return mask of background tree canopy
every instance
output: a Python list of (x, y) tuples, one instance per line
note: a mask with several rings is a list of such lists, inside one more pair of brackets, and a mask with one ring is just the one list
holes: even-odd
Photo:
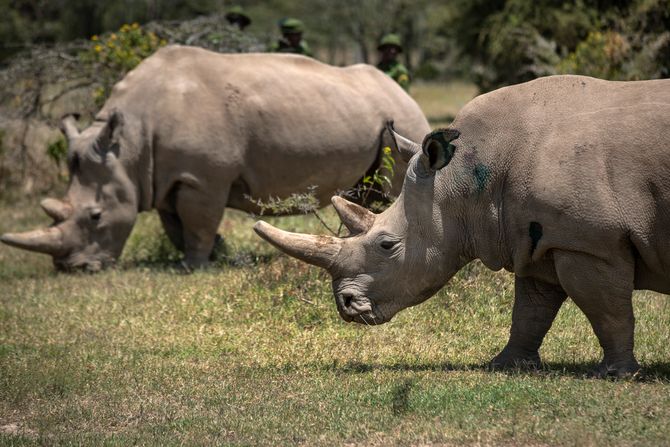
[(201, 15), (220, 14), (233, 5), (242, 5), (254, 20), (248, 31), (267, 44), (277, 36), (276, 21), (285, 16), (299, 16), (307, 25), (306, 37), (320, 58), (332, 63), (376, 62), (376, 41), (387, 32), (399, 32), (405, 43), (405, 62), (420, 78), (460, 77), (473, 80), (483, 91), (545, 75), (559, 73), (578, 73), (613, 79), (635, 79), (665, 77), (670, 75), (670, 0), (536, 0), (414, 0), (308, 0), (242, 0), (234, 2), (219, 0), (121, 0), (105, 2), (94, 0), (0, 0), (0, 10), (8, 12), (0, 17), (0, 62), (28, 45), (61, 42), (98, 35), (133, 22), (144, 23), (157, 20), (181, 20)]

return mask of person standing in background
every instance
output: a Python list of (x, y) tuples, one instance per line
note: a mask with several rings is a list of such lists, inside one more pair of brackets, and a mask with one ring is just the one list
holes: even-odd
[(270, 52), (288, 53), (301, 54), (306, 56), (313, 57), (312, 53), (306, 41), (302, 37), (304, 30), (304, 25), (300, 20), (293, 18), (285, 18), (279, 21), (280, 30), (282, 34), (282, 38), (273, 44), (270, 48)]
[(396, 34), (387, 34), (381, 39), (377, 48), (380, 55), (380, 60), (376, 67), (395, 80), (404, 90), (408, 91), (410, 86), (411, 80), (407, 68), (398, 60), (398, 56), (403, 50), (400, 37)]
[(250, 16), (246, 15), (242, 7), (238, 6), (232, 6), (225, 15), (225, 18), (231, 26), (235, 26), (239, 28), (240, 31), (243, 31), (251, 22)]

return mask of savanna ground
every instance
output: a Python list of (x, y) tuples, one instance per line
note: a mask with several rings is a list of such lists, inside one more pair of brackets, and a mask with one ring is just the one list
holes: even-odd
[[(0, 246), (0, 443), (7, 445), (63, 444), (112, 445), (433, 445), (666, 445), (670, 443), (670, 298), (650, 292), (635, 293), (636, 352), (647, 373), (642, 381), (592, 380), (585, 375), (600, 359), (600, 348), (584, 315), (569, 301), (562, 309), (541, 350), (546, 365), (540, 372), (489, 372), (484, 364), (504, 346), (510, 325), (514, 282), (510, 273), (488, 271), (476, 262), (467, 267), (430, 301), (403, 312), (385, 326), (367, 327), (344, 323), (337, 315), (327, 273), (281, 255), (252, 233), (253, 217), (229, 210), (220, 228), (227, 240), (226, 251), (213, 268), (186, 276), (170, 268), (174, 256), (154, 214), (142, 215), (116, 269), (92, 276), (54, 274), (48, 257)], [(448, 121), (475, 91), (465, 84), (433, 85), (416, 85), (413, 92), (436, 128)], [(40, 212), (35, 198), (0, 207), (0, 232), (28, 229), (49, 222)], [(284, 229), (324, 232), (316, 218), (304, 216), (267, 219)], [(337, 224), (333, 209), (320, 212), (333, 225)]]

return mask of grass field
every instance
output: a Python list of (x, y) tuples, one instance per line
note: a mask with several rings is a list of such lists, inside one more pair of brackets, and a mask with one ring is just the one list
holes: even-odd
[[(670, 445), (670, 298), (653, 293), (637, 292), (634, 302), (637, 316), (636, 353), (647, 374), (642, 382), (587, 379), (586, 374), (600, 358), (598, 343), (585, 318), (570, 301), (563, 307), (541, 350), (546, 364), (542, 371), (489, 372), (484, 364), (504, 346), (511, 321), (513, 283), (511, 274), (489, 272), (476, 262), (467, 267), (430, 301), (403, 312), (385, 326), (367, 327), (343, 323), (337, 315), (327, 274), (279, 254), (250, 231), (255, 219), (238, 212), (228, 212), (220, 228), (227, 240), (227, 252), (212, 269), (185, 276), (169, 267), (175, 253), (169, 248), (154, 214), (141, 215), (118, 268), (95, 275), (55, 275), (47, 257), (0, 246), (0, 445), (458, 445)], [(448, 119), (471, 87), (419, 85), (414, 90), (434, 124)], [(26, 229), (46, 223), (35, 199), (0, 207), (0, 232)], [(268, 219), (283, 229), (324, 232), (313, 216)], [(336, 223), (333, 209), (322, 211), (325, 220)], [(433, 99), (445, 97), (444, 110)]]

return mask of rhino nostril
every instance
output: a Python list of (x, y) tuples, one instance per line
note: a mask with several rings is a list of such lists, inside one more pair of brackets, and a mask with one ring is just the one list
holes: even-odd
[(345, 307), (347, 308), (351, 307), (351, 306), (353, 299), (353, 294), (343, 294), (343, 302)]

